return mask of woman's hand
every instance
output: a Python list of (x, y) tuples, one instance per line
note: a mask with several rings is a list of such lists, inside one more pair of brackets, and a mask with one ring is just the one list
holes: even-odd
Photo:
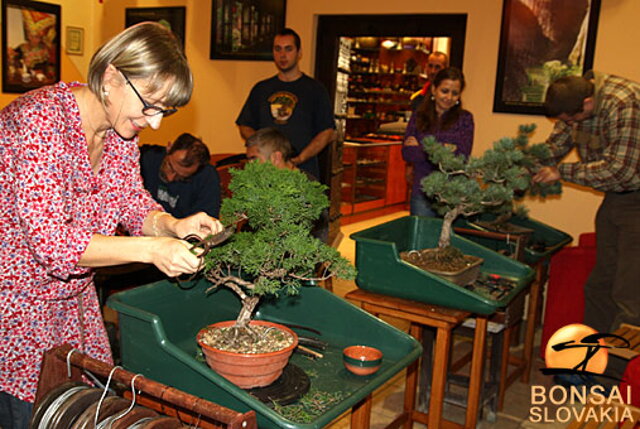
[(167, 237), (158, 237), (152, 239), (154, 243), (150, 245), (150, 251), (151, 261), (157, 268), (170, 277), (176, 277), (183, 274), (191, 274), (195, 272), (202, 266), (201, 260), (198, 256), (198, 252), (191, 252), (191, 244), (183, 240)]
[(204, 211), (185, 218), (176, 220), (172, 227), (176, 237), (183, 238), (189, 235), (195, 235), (202, 239), (211, 234), (215, 234), (221, 232), (224, 228), (221, 222), (215, 218), (208, 216)]
[(419, 143), (415, 137), (411, 136), (404, 141), (404, 145), (407, 146), (419, 146)]
[[(195, 272), (202, 266), (201, 260), (198, 256), (202, 251), (197, 249), (191, 251), (192, 245), (184, 240), (166, 237), (158, 237), (157, 244), (153, 246), (152, 257), (152, 262), (156, 267), (169, 276), (174, 277), (183, 274), (190, 274)], [(222, 232), (224, 228), (221, 222), (203, 212), (201, 212), (182, 219), (172, 219), (169, 224), (175, 236), (179, 238), (183, 238), (191, 235), (195, 235), (202, 239), (211, 234)]]

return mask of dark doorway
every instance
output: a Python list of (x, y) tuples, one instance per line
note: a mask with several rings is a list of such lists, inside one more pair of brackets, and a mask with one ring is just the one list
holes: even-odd
[[(315, 66), (315, 78), (321, 81), (329, 91), (333, 105), (335, 105), (339, 55), (341, 38), (374, 37), (416, 37), (420, 38), (431, 37), (445, 37), (450, 39), (449, 49), (450, 65), (462, 68), (467, 18), (467, 14), (415, 14), (411, 15), (320, 15), (318, 18)], [(343, 139), (339, 129), (338, 141), (322, 152), (319, 157), (321, 173), (321, 181), (330, 187), (330, 224), (329, 243), (333, 242), (339, 233), (341, 196)]]

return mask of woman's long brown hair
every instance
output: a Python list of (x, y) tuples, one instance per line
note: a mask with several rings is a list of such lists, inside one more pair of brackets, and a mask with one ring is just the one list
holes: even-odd
[(432, 88), (438, 88), (441, 83), (445, 80), (460, 81), (460, 91), (462, 92), (465, 86), (464, 76), (461, 70), (456, 67), (449, 67), (442, 70), (437, 74), (429, 88), (429, 94), (425, 94), (424, 99), (416, 111), (416, 124), (419, 131), (424, 132), (434, 132), (438, 130), (446, 130), (456, 123), (462, 110), (462, 101), (452, 107), (439, 118), (435, 108), (435, 101), (431, 93)]

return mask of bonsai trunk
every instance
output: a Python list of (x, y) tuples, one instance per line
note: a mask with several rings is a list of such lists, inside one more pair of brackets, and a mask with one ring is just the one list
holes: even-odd
[(438, 248), (445, 248), (449, 246), (451, 241), (451, 237), (452, 227), (453, 222), (458, 216), (461, 212), (461, 209), (457, 208), (449, 211), (445, 214), (438, 243)]
[(225, 285), (238, 295), (242, 303), (242, 307), (236, 320), (234, 326), (237, 328), (247, 328), (253, 313), (261, 297), (256, 295), (252, 296), (245, 293), (241, 286), (245, 287), (252, 290), (255, 287), (253, 283), (232, 275), (224, 277), (220, 276), (218, 272), (212, 272), (207, 273), (206, 278), (215, 284), (206, 291), (207, 292), (221, 285)]
[(246, 328), (251, 320), (252, 314), (260, 299), (260, 296), (245, 296), (242, 300), (242, 307), (237, 318), (235, 323), (235, 327), (242, 328)]

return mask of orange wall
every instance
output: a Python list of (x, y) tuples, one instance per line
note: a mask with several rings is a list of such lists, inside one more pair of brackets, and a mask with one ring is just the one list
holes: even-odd
[[(186, 53), (195, 75), (195, 91), (191, 103), (178, 114), (166, 119), (159, 131), (146, 131), (140, 136), (143, 142), (166, 143), (185, 130), (203, 137), (213, 152), (240, 152), (244, 148), (233, 123), (253, 83), (276, 73), (272, 62), (209, 60), (209, 52), (212, 0), (103, 0), (51, 0), (63, 6), (63, 24), (85, 27), (85, 55), (81, 57), (62, 56), (62, 79), (74, 79), (85, 75), (90, 54), (100, 43), (123, 29), (125, 7), (187, 6)], [(311, 75), (313, 70), (316, 16), (320, 14), (363, 14), (468, 13), (468, 24), (465, 45), (464, 70), (468, 83), (464, 96), (465, 106), (475, 115), (476, 129), (474, 154), (481, 153), (500, 137), (514, 134), (520, 123), (535, 123), (539, 126), (534, 141), (543, 141), (553, 125), (545, 117), (491, 113), (498, 51), (502, 0), (406, 0), (399, 2), (384, 0), (326, 0), (315, 2), (307, 0), (287, 0), (287, 24), (301, 34), (303, 51), (302, 70)], [(640, 81), (640, 59), (629, 50), (630, 42), (640, 40), (640, 27), (636, 21), (640, 14), (640, 0), (602, 0), (595, 56), (595, 69), (618, 74)], [(593, 219), (601, 198), (597, 193), (567, 185), (562, 196), (542, 202), (534, 201), (527, 202), (532, 217), (576, 236), (580, 233), (593, 230)], [(1, 94), (0, 105), (4, 105), (15, 96)]]

